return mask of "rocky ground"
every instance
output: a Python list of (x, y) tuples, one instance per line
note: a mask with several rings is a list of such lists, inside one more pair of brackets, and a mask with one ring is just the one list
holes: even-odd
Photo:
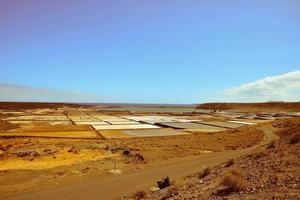
[(125, 139), (105, 140), (101, 139), (97, 140), (46, 139), (34, 138), (29, 139), (21, 138), (0, 139), (0, 192), (2, 195), (40, 188), (46, 185), (60, 184), (66, 182), (72, 182), (73, 179), (80, 179), (84, 177), (106, 174), (113, 168), (114, 162), (123, 173), (129, 170), (138, 170), (178, 161), (185, 158), (209, 153), (211, 151), (220, 151), (245, 148), (255, 144), (262, 139), (263, 135), (260, 131), (254, 128), (241, 128), (241, 129), (215, 133), (200, 133), (183, 136), (148, 138), (137, 138)]
[(253, 112), (281, 112), (285, 111), (292, 112), (299, 112), (300, 110), (300, 102), (267, 102), (263, 103), (206, 103), (200, 104), (197, 108), (201, 109), (218, 110), (235, 110)]
[(0, 119), (0, 132), (3, 131), (3, 132), (6, 131), (18, 128), (19, 126), (20, 125), (10, 123), (6, 121)]
[[(168, 199), (229, 199), (300, 199), (300, 134), (300, 119), (286, 120), (281, 123), (275, 122), (273, 127), (279, 127), (276, 134), (279, 136), (279, 140), (273, 142), (264, 149), (259, 150), (251, 154), (227, 162), (213, 168), (206, 168), (198, 171), (199, 173), (187, 177), (183, 180), (173, 182), (170, 187), (158, 191), (152, 192), (139, 191), (133, 195), (133, 199), (147, 199), (152, 200), (157, 199), (161, 200)], [(170, 178), (172, 183), (172, 176)]]

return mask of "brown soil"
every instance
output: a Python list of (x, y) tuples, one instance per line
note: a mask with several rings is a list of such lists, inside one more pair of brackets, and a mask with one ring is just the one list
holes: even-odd
[(18, 128), (19, 126), (20, 125), (10, 123), (6, 121), (0, 119), (0, 131), (6, 131)]
[(178, 158), (182, 157), (199, 155), (206, 151), (218, 152), (226, 150), (242, 149), (251, 146), (255, 144), (263, 138), (263, 133), (255, 128), (244, 127), (239, 129), (213, 133), (197, 133), (190, 135), (150, 138), (130, 138), (123, 140), (115, 140), (114, 144), (118, 146), (124, 146), (134, 150), (136, 149), (140, 151), (149, 161), (156, 161), (158, 162), (170, 160), (173, 158)]
[[(5, 195), (5, 194), (16, 193), (41, 188), (58, 183), (71, 182), (75, 179), (103, 174), (107, 173), (113, 167), (113, 163), (116, 162), (118, 167), (124, 172), (135, 170), (146, 169), (165, 164), (172, 163), (195, 156), (204, 155), (214, 151), (220, 152), (220, 151), (245, 148), (254, 144), (261, 140), (263, 136), (262, 132), (253, 128), (242, 128), (235, 131), (230, 131), (215, 133), (202, 133), (180, 136), (163, 137), (153, 138), (138, 138), (107, 140), (84, 140), (80, 139), (76, 140), (58, 139), (24, 139), (18, 138), (4, 139), (0, 141), (1, 152), (0, 161), (3, 165), (0, 171), (0, 194)], [(74, 148), (77, 150), (69, 152), (70, 148)], [(61, 172), (63, 175), (56, 174)]]
[(270, 112), (277, 111), (284, 111), (299, 112), (300, 110), (300, 102), (267, 102), (265, 103), (208, 103), (200, 104), (197, 108), (201, 109), (218, 110), (233, 110), (246, 111), (257, 112), (261, 112), (272, 111)]
[[(248, 126), (237, 129), (213, 133), (188, 131), (193, 134), (167, 137), (131, 138), (105, 140), (101, 138), (94, 139), (38, 138), (1, 138), (0, 143), (0, 196), (14, 199), (13, 194), (18, 198), (19, 193), (27, 194), (28, 199), (42, 199), (32, 197), (33, 193), (41, 191), (48, 199), (53, 199), (58, 193), (63, 196), (68, 193), (70, 199), (86, 199), (85, 194), (90, 195), (90, 199), (101, 199), (106, 196), (111, 197), (131, 192), (144, 183), (150, 184), (155, 183), (156, 178), (171, 172), (171, 177), (180, 178), (198, 171), (198, 166), (208, 165), (213, 166), (234, 157), (242, 155), (251, 151), (259, 141), (265, 144), (271, 140), (260, 130), (259, 126)], [(43, 134), (52, 132), (70, 134), (91, 128), (84, 125), (38, 125), (32, 124), (20, 128), (12, 132)], [(115, 165), (122, 171), (122, 175), (115, 177), (107, 174)], [(218, 167), (205, 174), (202, 179), (213, 180)], [(23, 108), (32, 109), (36, 106), (44, 106), (48, 109), (50, 105), (25, 105), (26, 103), (21, 106), (17, 105), (13, 108)], [(216, 117), (208, 115), (200, 115), (192, 117), (208, 120), (216, 120)], [(82, 111), (77, 109), (69, 109), (72, 114), (82, 116)], [(289, 122), (278, 126), (285, 127), (295, 123)], [(238, 165), (239, 161), (234, 161), (229, 167)], [(176, 187), (170, 194), (177, 192)], [(222, 116), (217, 120), (225, 120)], [(53, 188), (59, 192), (51, 192)], [(218, 176), (220, 181), (224, 177)]]
[(61, 131), (87, 131), (94, 130), (88, 125), (63, 125), (60, 124), (56, 125), (45, 125), (41, 126), (25, 127), (20, 128), (15, 132), (36, 132)]
[[(295, 139), (294, 143), (290, 143), (293, 137), (300, 134), (300, 125), (290, 128), (277, 128), (278, 140), (271, 143), (264, 149), (255, 152), (217, 166), (211, 169), (209, 174), (204, 177), (198, 177), (202, 172), (192, 175), (181, 181), (175, 182), (172, 187), (168, 189), (164, 189), (160, 191), (146, 194), (144, 199), (174, 199), (232, 199), (300, 199), (300, 167), (300, 141)], [(291, 120), (294, 122), (300, 122), (300, 118)]]
[(72, 107), (79, 107), (81, 106), (77, 104), (63, 103), (48, 103), (28, 102), (0, 102), (0, 109), (7, 110), (18, 110), (31, 109), (35, 109), (52, 108), (61, 108), (65, 106)]

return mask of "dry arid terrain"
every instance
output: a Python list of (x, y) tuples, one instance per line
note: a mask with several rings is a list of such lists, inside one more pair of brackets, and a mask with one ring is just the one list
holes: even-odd
[[(150, 113), (123, 111), (101, 111), (98, 107), (90, 105), (63, 104), (5, 103), (1, 106), (0, 123), (0, 191), (1, 199), (63, 199), (66, 195), (73, 199), (83, 199), (87, 195), (92, 199), (117, 199), (121, 197), (128, 198), (141, 199), (251, 199), (288, 198), (299, 197), (299, 171), (298, 167), (299, 145), (296, 135), (293, 143), (291, 138), (299, 129), (300, 119), (290, 117), (286, 119), (238, 119), (243, 113), (227, 113), (217, 112), (178, 114), (170, 113)], [(149, 188), (156, 185), (156, 180), (169, 176), (172, 184), (170, 187), (154, 192), (149, 192)], [(129, 130), (137, 125), (146, 126), (153, 129)], [(122, 129), (127, 126), (126, 130)]]
[(289, 111), (296, 112), (300, 112), (300, 102), (267, 102), (265, 103), (205, 103), (201, 104), (196, 107), (200, 109), (221, 110), (235, 110), (253, 112), (284, 112)]
[[(263, 148), (259, 148), (250, 153), (235, 159), (231, 159), (219, 165), (212, 167), (205, 167), (197, 173), (188, 176), (181, 180), (175, 180), (170, 187), (154, 192), (149, 192), (139, 191), (132, 195), (134, 199), (152, 199), (150, 200), (175, 199), (228, 199), (300, 199), (300, 144), (300, 118), (296, 118), (292, 120), (283, 120), (279, 122), (274, 122), (269, 125), (275, 127), (274, 131), (278, 138), (267, 145)], [(266, 130), (268, 126), (264, 125)]]
[(2, 195), (40, 188), (45, 186), (54, 185), (58, 182), (69, 182), (79, 178), (90, 176), (105, 174), (113, 168), (114, 161), (117, 163), (117, 167), (122, 169), (123, 172), (148, 168), (171, 162), (175, 162), (181, 159), (220, 151), (245, 148), (258, 142), (263, 136), (261, 132), (254, 129), (242, 128), (241, 130), (212, 133), (195, 134), (184, 136), (180, 136), (153, 138), (139, 138), (104, 140), (72, 140), (64, 139), (18, 138), (1, 139), (0, 144), (1, 153), (0, 180), (1, 187), (0, 191)]

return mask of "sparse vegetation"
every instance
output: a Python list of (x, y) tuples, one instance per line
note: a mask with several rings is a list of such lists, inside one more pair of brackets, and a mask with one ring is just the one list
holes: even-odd
[(205, 167), (205, 168), (202, 172), (198, 173), (198, 178), (201, 179), (205, 177), (211, 173), (211, 169), (209, 167)]
[(142, 190), (140, 190), (136, 192), (133, 196), (134, 199), (136, 200), (140, 200), (144, 198), (145, 198), (146, 194), (146, 192)]
[(191, 181), (187, 180), (185, 182), (186, 187), (189, 188), (195, 187), (196, 183), (194, 180), (189, 180)]
[[(131, 170), (150, 169), (157, 166), (175, 162), (173, 166), (167, 168), (170, 172), (164, 174), (171, 176), (172, 180), (164, 181), (162, 189), (155, 187), (149, 188), (151, 192), (143, 191), (129, 194), (131, 199), (178, 199), (220, 199), (219, 194), (229, 195), (227, 199), (244, 199), (248, 197), (260, 199), (273, 198), (268, 194), (279, 193), (284, 197), (288, 195), (292, 197), (297, 196), (294, 187), (298, 182), (295, 172), (299, 163), (297, 154), (299, 149), (299, 126), (282, 128), (272, 127), (270, 121), (265, 124), (254, 126), (245, 126), (238, 129), (221, 132), (194, 134), (170, 137), (129, 138), (124, 139), (105, 140), (101, 137), (94, 140), (64, 139), (58, 139), (54, 138), (50, 140), (43, 138), (8, 138), (0, 141), (0, 154), (3, 161), (0, 166), (6, 172), (1, 174), (2, 183), (9, 186), (3, 189), (5, 195), (10, 192), (25, 190), (38, 187), (38, 184), (48, 181), (51, 185), (64, 179), (75, 178), (82, 176), (106, 173), (115, 163), (126, 173)], [(34, 132), (40, 132), (47, 135), (50, 131), (57, 132), (66, 132), (72, 134), (76, 131), (89, 131), (90, 127), (86, 125), (45, 124), (33, 124), (28, 126), (23, 124), (19, 129)], [(176, 167), (181, 165), (181, 160), (186, 162), (182, 168), (186, 174), (189, 170), (192, 174), (195, 169), (199, 172), (193, 174), (182, 183), (174, 179), (179, 171)], [(265, 131), (277, 130), (278, 139), (274, 135), (262, 140)], [(199, 156), (200, 159), (205, 158), (196, 165), (193, 160), (189, 161), (190, 156)], [(141, 181), (150, 182), (155, 186), (155, 182), (147, 176), (143, 176)], [(231, 160), (231, 152), (234, 148), (239, 153), (234, 155), (240, 155)], [(154, 169), (146, 173), (158, 174), (161, 169)], [(229, 170), (238, 167), (247, 170), (247, 176), (239, 169)], [(260, 140), (262, 145), (258, 145), (254, 148), (245, 149), (258, 143)], [(25, 179), (32, 176), (33, 181), (28, 184)], [(47, 115), (52, 116), (57, 112), (47, 111)], [(199, 168), (199, 163), (211, 166)], [(263, 196), (257, 196), (257, 191), (262, 192)], [(284, 194), (288, 188), (292, 193)], [(23, 112), (25, 117), (32, 114)], [(221, 120), (213, 116), (211, 120)], [(130, 186), (124, 183), (123, 189)], [(113, 169), (114, 175), (120, 173)], [(191, 117), (196, 119), (200, 116), (196, 115)], [(270, 142), (270, 138), (276, 138), (276, 140)], [(25, 170), (31, 166), (34, 170)], [(47, 161), (47, 166), (40, 164)], [(36, 175), (36, 170), (42, 173)], [(224, 193), (217, 193), (223, 189)], [(75, 114), (80, 111), (71, 111)], [(22, 170), (9, 170), (17, 168)], [(27, 184), (18, 184), (23, 182)]]
[(270, 149), (271, 148), (275, 148), (275, 145), (276, 141), (274, 140), (272, 140), (268, 146), (266, 147)]
[(264, 150), (260, 151), (250, 156), (256, 159), (258, 159), (262, 158), (266, 156), (266, 154)]
[(171, 186), (170, 189), (169, 187), (165, 196), (161, 198), (161, 200), (165, 200), (178, 195), (179, 194), (179, 190), (178, 186), (174, 185), (175, 186)]
[(300, 142), (300, 133), (295, 133), (297, 134), (294, 134), (291, 138), (289, 142), (291, 144), (295, 144)]
[[(150, 200), (172, 199), (176, 200), (183, 199), (197, 199), (201, 200), (208, 199), (214, 200), (223, 199), (299, 199), (299, 194), (296, 186), (298, 182), (297, 171), (299, 164), (299, 144), (299, 134), (300, 126), (290, 128), (275, 128), (278, 138), (274, 135), (270, 137), (275, 139), (265, 141), (264, 145), (256, 149), (243, 156), (228, 160), (224, 163), (214, 167), (209, 170), (204, 168), (201, 172), (186, 177), (182, 183), (179, 184), (177, 179), (176, 184), (178, 191), (178, 195), (171, 195), (176, 193), (170, 192), (172, 186), (166, 189), (151, 193), (145, 197)], [(271, 123), (267, 123), (262, 130), (269, 130)], [(294, 120), (300, 122), (300, 117)], [(208, 177), (206, 174), (210, 174)]]
[(225, 165), (225, 167), (229, 167), (233, 165), (234, 165), (235, 162), (234, 159), (229, 159)]
[(247, 182), (244, 176), (244, 174), (242, 170), (240, 169), (233, 169), (228, 172), (222, 180), (221, 184), (225, 186), (232, 191), (238, 191), (246, 189), (247, 185)]

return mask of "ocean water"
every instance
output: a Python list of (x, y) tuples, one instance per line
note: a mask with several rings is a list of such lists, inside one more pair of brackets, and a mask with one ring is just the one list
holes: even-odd
[(100, 110), (111, 111), (122, 111), (141, 112), (148, 112), (167, 113), (179, 113), (188, 112), (207, 113), (211, 110), (197, 109), (194, 107), (162, 107), (164, 106), (158, 107), (139, 106), (127, 106), (109, 107), (102, 107), (101, 105)]

